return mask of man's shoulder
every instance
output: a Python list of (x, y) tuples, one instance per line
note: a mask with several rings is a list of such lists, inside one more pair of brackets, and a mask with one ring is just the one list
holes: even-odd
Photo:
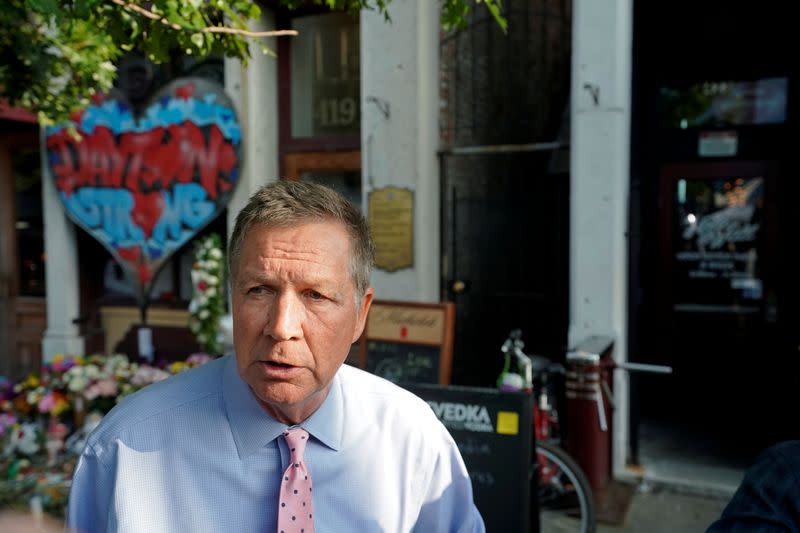
[(784, 441), (773, 445), (762, 452), (762, 459), (768, 459), (775, 458), (786, 463), (794, 465), (800, 465), (800, 440), (791, 440), (789, 441)]
[(207, 363), (200, 367), (184, 371), (159, 382), (152, 384), (125, 398), (108, 413), (104, 416), (99, 425), (93, 432), (89, 440), (89, 444), (96, 445), (115, 440), (123, 433), (140, 424), (168, 417), (171, 419), (176, 410), (207, 399), (212, 396), (222, 396), (222, 375), (227, 356)]
[(774, 483), (776, 479), (781, 479), (782, 484), (792, 483), (795, 491), (800, 491), (800, 444), (800, 440), (792, 440), (778, 443), (771, 446), (760, 453), (754, 464), (749, 470), (747, 475), (751, 478), (752, 483), (760, 485), (769, 485)]
[(390, 411), (400, 411), (409, 415), (406, 419), (413, 420), (417, 423), (425, 421), (434, 422), (439, 422), (430, 406), (422, 399), (408, 390), (381, 377), (348, 365), (343, 365), (340, 371), (340, 377), (343, 389), (343, 393), (354, 405), (358, 405), (365, 410), (371, 409), (376, 412), (383, 413)]

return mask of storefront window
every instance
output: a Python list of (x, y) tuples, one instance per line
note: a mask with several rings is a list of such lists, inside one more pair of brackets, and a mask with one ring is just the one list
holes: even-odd
[(42, 211), (41, 170), (40, 151), (35, 149), (23, 149), (14, 152), (12, 156), (12, 166), (15, 183), (16, 201), (16, 217), (15, 224), (17, 236), (17, 249), (19, 280), (19, 296), (45, 297), (45, 272), (44, 235)]
[(299, 17), (293, 20), (293, 26), (300, 34), (292, 40), (291, 57), (291, 127), (292, 137), (299, 138), (348, 134), (358, 134), (360, 127), (360, 74), (359, 51), (359, 19), (346, 14), (336, 13)]

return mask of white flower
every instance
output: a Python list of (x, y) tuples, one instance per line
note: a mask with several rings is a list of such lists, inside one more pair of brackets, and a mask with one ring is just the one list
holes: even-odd
[(214, 248), (210, 250), (209, 254), (212, 258), (217, 260), (221, 259), (223, 255), (219, 248)]
[(212, 286), (215, 286), (219, 284), (219, 278), (215, 276), (208, 276), (207, 281), (208, 284)]
[(85, 373), (87, 378), (92, 379), (97, 379), (100, 375), (100, 370), (95, 364), (85, 365)]
[(212, 297), (216, 295), (216, 288), (212, 286), (207, 289), (206, 294), (207, 297)]
[(26, 455), (33, 455), (39, 450), (39, 446), (37, 442), (37, 433), (38, 429), (35, 423), (26, 423), (19, 426), (19, 428), (11, 433), (6, 449), (7, 454), (13, 453), (16, 450)]
[(205, 309), (202, 309), (198, 315), (198, 317), (202, 320), (204, 320), (209, 317), (209, 311)]
[(70, 379), (68, 385), (69, 390), (73, 392), (78, 392), (82, 391), (87, 387), (88, 381), (85, 376), (81, 375), (77, 375)]

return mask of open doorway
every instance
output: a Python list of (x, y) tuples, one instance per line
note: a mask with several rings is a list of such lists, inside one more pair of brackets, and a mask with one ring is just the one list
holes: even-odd
[[(798, 386), (797, 276), (790, 260), (799, 213), (794, 204), (800, 188), (794, 178), (799, 167), (791, 141), (797, 134), (798, 66), (790, 54), (791, 23), (780, 9), (711, 0), (701, 3), (677, 0), (668, 7), (638, 0), (634, 4), (632, 159), (631, 164), (629, 346), (630, 360), (672, 365), (675, 373), (670, 377), (631, 374), (631, 458), (649, 475), (701, 486), (736, 488), (744, 469), (766, 445), (800, 435), (800, 426), (787, 412)], [(704, 241), (699, 243), (697, 230), (705, 218)], [(732, 205), (734, 192), (744, 205)], [(711, 245), (714, 235), (723, 242)]]
[(675, 371), (669, 378), (637, 376), (639, 459), (651, 477), (680, 484), (698, 485), (730, 492), (740, 482), (742, 473), (759, 451), (771, 443), (791, 436), (795, 431), (790, 420), (781, 418), (780, 406), (791, 398), (786, 391), (794, 389), (797, 366), (788, 348), (779, 315), (781, 241), (779, 173), (775, 165), (766, 162), (732, 161), (662, 166), (660, 178), (658, 229), (658, 249), (652, 259), (652, 304), (648, 337), (653, 340), (649, 350), (639, 350), (639, 361), (668, 363)]

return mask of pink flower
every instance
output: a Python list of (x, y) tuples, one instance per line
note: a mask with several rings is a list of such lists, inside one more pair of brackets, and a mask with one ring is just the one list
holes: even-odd
[(212, 360), (212, 358), (209, 354), (201, 352), (192, 354), (188, 357), (187, 362), (189, 365), (196, 366), (200, 366)]
[(13, 425), (17, 422), (16, 418), (13, 414), (7, 413), (0, 413), (0, 434), (2, 434), (8, 427)]
[(41, 413), (48, 413), (54, 409), (56, 402), (56, 400), (52, 391), (49, 391), (45, 396), (41, 398), (37, 405), (38, 409)]
[(141, 386), (157, 382), (170, 377), (170, 374), (160, 369), (146, 365), (141, 365), (138, 369), (130, 381), (132, 385)]
[(116, 381), (112, 379), (103, 379), (89, 386), (84, 393), (84, 395), (89, 401), (97, 397), (110, 397), (118, 395), (118, 386)]

